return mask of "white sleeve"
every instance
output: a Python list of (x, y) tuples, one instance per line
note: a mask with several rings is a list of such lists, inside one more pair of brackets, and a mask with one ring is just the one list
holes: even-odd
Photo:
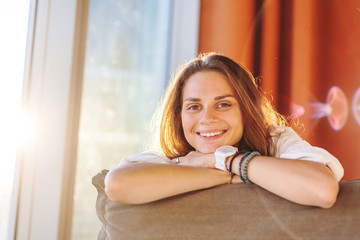
[(161, 154), (157, 152), (152, 151), (148, 151), (146, 152), (128, 157), (125, 158), (120, 161), (119, 166), (121, 166), (132, 163), (159, 163), (168, 164), (170, 163), (170, 159)]
[(274, 147), (274, 157), (303, 160), (306, 160), (323, 163), (323, 164), (327, 165), (334, 174), (337, 180), (340, 181), (344, 174), (344, 170), (337, 158), (336, 158), (327, 151), (321, 148), (312, 146), (307, 142), (303, 140), (296, 134), (294, 130), (288, 127), (277, 127), (276, 131), (280, 132), (280, 137), (273, 137)]

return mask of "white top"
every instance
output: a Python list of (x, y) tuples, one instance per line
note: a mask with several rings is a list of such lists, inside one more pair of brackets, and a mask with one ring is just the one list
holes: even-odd
[[(297, 134), (293, 129), (288, 127), (284, 127), (274, 126), (273, 130), (270, 133), (272, 137), (274, 147), (271, 152), (271, 155), (275, 157), (291, 159), (305, 160), (323, 163), (324, 164), (329, 167), (336, 177), (337, 181), (340, 181), (344, 174), (343, 168), (338, 159), (325, 150), (321, 148), (312, 146), (307, 142), (302, 139)], [(157, 152), (152, 151), (148, 151), (143, 153), (131, 156), (124, 159), (120, 163), (120, 165), (124, 165), (130, 163), (143, 162), (154, 163), (158, 163), (169, 164), (171, 160), (165, 156)]]

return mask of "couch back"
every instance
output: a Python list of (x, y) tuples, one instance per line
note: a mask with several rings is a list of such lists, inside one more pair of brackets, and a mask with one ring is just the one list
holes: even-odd
[(133, 205), (110, 201), (104, 191), (104, 179), (108, 171), (104, 170), (93, 177), (93, 185), (97, 188), (98, 194), (96, 206), (96, 210), (102, 226), (98, 236), (98, 240), (114, 239), (245, 239), (360, 239), (360, 180), (344, 181), (340, 182), (340, 190), (337, 202), (332, 208), (328, 209), (298, 205), (277, 196), (255, 185), (240, 184), (224, 185), (208, 189), (196, 191), (141, 205)]

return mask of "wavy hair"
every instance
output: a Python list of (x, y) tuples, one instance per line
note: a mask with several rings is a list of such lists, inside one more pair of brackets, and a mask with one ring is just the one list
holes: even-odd
[(154, 118), (156, 123), (155, 132), (156, 137), (153, 141), (156, 149), (164, 154), (169, 158), (173, 158), (186, 155), (191, 151), (195, 150), (187, 141), (184, 135), (181, 119), (183, 89), (188, 79), (195, 73), (205, 71), (215, 71), (223, 74), (234, 89), (236, 94), (236, 98), (240, 106), (244, 122), (244, 131), (241, 139), (237, 146), (239, 150), (259, 151), (261, 155), (270, 155), (271, 141), (270, 131), (271, 125), (287, 125), (286, 119), (274, 109), (259, 86), (258, 82), (248, 70), (231, 59), (223, 55), (215, 53), (202, 54), (188, 62), (180, 68), (170, 82), (161, 101)]

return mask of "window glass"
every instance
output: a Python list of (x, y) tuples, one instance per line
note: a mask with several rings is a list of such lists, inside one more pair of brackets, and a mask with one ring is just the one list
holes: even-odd
[(83, 85), (78, 146), (72, 234), (72, 239), (95, 239), (101, 227), (95, 212), (96, 190), (91, 183), (91, 178), (103, 169), (115, 168), (122, 158), (146, 150), (146, 145), (149, 135), (149, 125), (154, 111), (166, 84), (168, 77), (168, 68), (170, 32), (172, 9), (171, 0), (163, 0), (159, 1), (151, 0), (91, 0), (89, 11)]

